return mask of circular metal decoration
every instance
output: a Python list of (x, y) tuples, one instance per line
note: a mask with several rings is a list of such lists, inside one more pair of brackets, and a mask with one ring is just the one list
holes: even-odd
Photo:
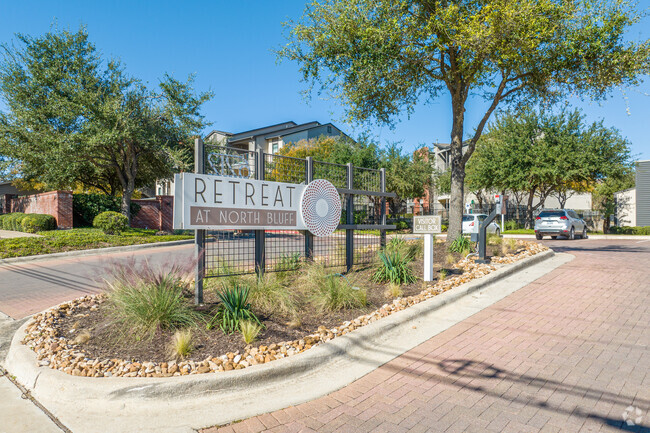
[(331, 235), (339, 224), (342, 206), (339, 194), (337, 190), (329, 181), (321, 179), (316, 179), (307, 185), (303, 193), (301, 200), (301, 212), (305, 225), (310, 232), (319, 237)]

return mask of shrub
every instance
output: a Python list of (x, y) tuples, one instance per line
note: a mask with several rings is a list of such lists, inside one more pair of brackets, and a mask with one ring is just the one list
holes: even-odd
[(396, 224), (396, 230), (405, 230), (409, 229), (409, 226), (407, 222), (405, 221), (398, 221)]
[(448, 250), (451, 252), (463, 253), (467, 251), (471, 250), (471, 242), (469, 238), (461, 235), (457, 238), (449, 245)]
[(246, 344), (250, 344), (256, 341), (257, 337), (262, 329), (261, 325), (252, 321), (246, 320), (241, 320), (240, 323), (240, 330), (243, 339)]
[(18, 231), (22, 231), (22, 224), (21, 226), (22, 220), (28, 215), (21, 212), (14, 212), (16, 213), (11, 213), (4, 216), (2, 221), (4, 225), (1, 227), (5, 230)]
[(367, 303), (367, 294), (365, 290), (354, 286), (346, 277), (341, 274), (329, 274), (322, 264), (314, 263), (307, 267), (301, 275), (300, 286), (306, 293), (311, 304), (320, 311), (336, 311), (344, 309), (364, 307)]
[[(73, 208), (74, 222), (75, 226), (90, 226), (94, 220), (95, 217), (101, 213), (108, 211), (121, 212), (121, 197), (113, 196), (102, 194), (73, 194)], [(131, 203), (131, 214), (136, 215), (139, 211), (141, 207), (135, 203)]]
[(624, 227), (614, 226), (609, 227), (609, 232), (613, 234), (639, 235), (650, 235), (650, 226), (642, 226), (644, 227), (636, 226), (628, 226)]
[(441, 231), (443, 232), (447, 232), (448, 228), (449, 227), (445, 224), (442, 224), (441, 227)]
[(392, 283), (389, 283), (385, 293), (386, 298), (390, 299), (402, 297), (403, 295), (403, 290), (402, 290), (400, 285)]
[(240, 322), (244, 320), (254, 321), (261, 325), (258, 318), (250, 309), (250, 303), (248, 303), (248, 299), (250, 288), (244, 285), (237, 285), (229, 287), (225, 287), (222, 291), (217, 293), (221, 303), (217, 312), (213, 318), (208, 324), (208, 329), (211, 329), (217, 322), (222, 331), (227, 334), (231, 334), (240, 327)]
[(52, 215), (46, 214), (27, 214), (22, 218), (21, 223), (21, 231), (29, 233), (35, 233), (40, 231), (55, 230), (56, 228), (56, 219)]
[(267, 315), (277, 313), (290, 316), (296, 314), (296, 308), (289, 288), (283, 285), (279, 279), (274, 275), (266, 274), (260, 277), (253, 276), (254, 280), (250, 286), (251, 288), (249, 295), (250, 302), (253, 310)]
[(417, 280), (409, 266), (413, 256), (400, 250), (394, 250), (392, 251), (388, 250), (379, 253), (380, 262), (378, 268), (373, 276), (373, 281), (378, 282), (390, 282), (396, 284), (412, 283)]
[(107, 280), (107, 291), (111, 318), (117, 324), (123, 326), (122, 333), (137, 340), (152, 338), (157, 330), (164, 329), (186, 328), (195, 326), (199, 316), (184, 299), (183, 293), (188, 287), (189, 266), (183, 268), (178, 265), (163, 266), (159, 269), (154, 269), (146, 262), (139, 266), (135, 266), (135, 260), (131, 259), (127, 264), (119, 265), (109, 269), (109, 276)]
[(172, 358), (184, 358), (192, 352), (194, 348), (193, 337), (191, 329), (185, 329), (183, 330), (177, 330), (174, 334), (168, 348), (169, 354)]
[(524, 228), (524, 226), (520, 224), (517, 223), (517, 221), (510, 220), (505, 222), (505, 230), (516, 230)]
[(487, 245), (494, 246), (499, 246), (503, 243), (503, 239), (502, 237), (495, 234), (487, 234)]
[(128, 218), (124, 215), (117, 212), (107, 211), (108, 212), (103, 212), (96, 216), (93, 221), (93, 226), (102, 230), (105, 234), (114, 235), (119, 235), (128, 228)]
[(439, 272), (439, 281), (442, 281), (446, 279), (449, 273), (446, 269), (441, 269)]

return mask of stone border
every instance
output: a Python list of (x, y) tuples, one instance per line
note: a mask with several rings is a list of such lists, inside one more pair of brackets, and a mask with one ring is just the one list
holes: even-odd
[[(457, 287), (466, 282), (480, 278), (496, 270), (493, 264), (479, 264), (472, 260), (464, 259), (454, 265), (454, 268), (463, 269), (463, 273), (428, 286), (418, 294), (395, 299), (372, 312), (343, 323), (330, 329), (320, 325), (317, 332), (292, 341), (285, 341), (257, 347), (248, 345), (242, 354), (238, 351), (223, 354), (215, 353), (203, 360), (191, 360), (154, 362), (143, 360), (139, 362), (115, 358), (89, 358), (85, 352), (77, 346), (87, 338), (82, 333), (62, 336), (57, 329), (58, 319), (63, 316), (69, 317), (75, 314), (79, 307), (86, 307), (93, 311), (107, 298), (102, 294), (85, 296), (62, 304), (42, 313), (35, 314), (26, 329), (26, 335), (22, 342), (36, 352), (39, 366), (57, 369), (74, 376), (93, 377), (168, 377), (192, 374), (203, 374), (235, 370), (266, 363), (301, 353), (315, 346), (329, 341), (390, 315)], [(512, 263), (546, 250), (545, 246), (532, 242), (518, 241), (517, 245), (525, 247), (521, 252), (493, 258), (494, 263)]]
[(52, 259), (65, 258), (92, 255), (100, 255), (112, 253), (126, 252), (149, 248), (169, 247), (189, 244), (194, 243), (193, 239), (162, 242), (156, 242), (141, 244), (102, 248), (79, 250), (48, 254), (37, 255), (0, 259), (0, 267), (4, 264), (13, 264), (27, 262), (40, 261)]
[[(228, 422), (311, 400), (346, 385), (450, 326), (450, 323), (431, 323), (431, 316), (439, 309), (454, 303), (469, 294), (487, 287), (520, 271), (525, 276), (529, 267), (553, 257), (553, 251), (545, 251), (496, 270), (487, 276), (456, 287), (453, 291), (446, 292), (307, 351), (300, 355), (237, 371), (166, 378), (78, 378), (58, 371), (36, 367), (34, 352), (20, 343), (27, 326), (23, 325), (14, 336), (6, 364), (7, 369), (38, 399), (74, 431), (93, 431), (98, 419), (112, 420), (105, 423), (106, 431), (191, 431), (190, 424), (195, 428)], [(305, 383), (310, 384), (305, 388), (295, 389)], [(431, 327), (438, 329), (432, 333)]]

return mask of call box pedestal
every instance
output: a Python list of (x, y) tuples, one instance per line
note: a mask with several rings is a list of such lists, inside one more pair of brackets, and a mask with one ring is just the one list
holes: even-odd
[(424, 234), (424, 273), (423, 278), (425, 282), (433, 281), (434, 240), (434, 234), (441, 233), (441, 216), (414, 216), (413, 225), (413, 234)]

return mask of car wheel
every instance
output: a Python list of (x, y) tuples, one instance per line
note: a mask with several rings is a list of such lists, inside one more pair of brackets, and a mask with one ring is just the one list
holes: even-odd
[(543, 239), (543, 235), (536, 233), (536, 235), (535, 235), (537, 240), (541, 240)]
[(586, 227), (584, 227), (582, 232), (581, 239), (587, 239), (587, 231)]
[(551, 236), (551, 239), (556, 240), (557, 238), (557, 236)]
[(571, 227), (571, 229), (569, 233), (569, 240), (574, 240), (575, 238), (575, 231), (573, 227)]

